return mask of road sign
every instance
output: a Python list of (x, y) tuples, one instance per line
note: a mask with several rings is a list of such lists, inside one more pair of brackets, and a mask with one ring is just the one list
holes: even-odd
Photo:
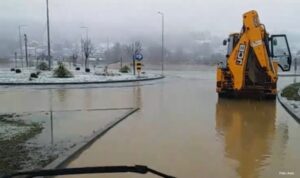
[(137, 61), (141, 61), (143, 59), (143, 55), (140, 53), (136, 53), (134, 56), (134, 57)]
[(140, 62), (136, 62), (136, 67), (137, 71), (141, 71), (142, 67), (142, 63)]

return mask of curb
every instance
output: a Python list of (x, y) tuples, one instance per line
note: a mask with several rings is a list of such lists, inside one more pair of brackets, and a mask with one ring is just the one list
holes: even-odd
[(282, 89), (279, 93), (278, 91), (277, 98), (279, 102), (288, 113), (300, 124), (300, 117), (298, 116), (292, 111), (293, 109), (282, 101), (281, 93)]
[(76, 146), (70, 150), (64, 155), (59, 157), (55, 160), (43, 168), (44, 169), (55, 169), (60, 168), (66, 165), (71, 162), (74, 158), (78, 156), (85, 150), (90, 146), (98, 139), (102, 137), (104, 135), (110, 130), (118, 124), (140, 109), (141, 108), (136, 108), (131, 110), (123, 116), (118, 119), (115, 121), (108, 124), (106, 128), (102, 129), (99, 130), (95, 132), (81, 143), (80, 143)]
[(278, 74), (279, 77), (293, 77), (300, 76), (300, 74)]
[(156, 80), (165, 78), (165, 76), (158, 76), (160, 77), (144, 78), (138, 79), (122, 80), (104, 81), (100, 81), (82, 82), (55, 82), (37, 83), (33, 82), (21, 83), (16, 83), (6, 82), (0, 83), (0, 86), (24, 86), (35, 85), (33, 86), (42, 85), (67, 85), (90, 84), (99, 84), (116, 83), (121, 83), (132, 82), (147, 81)]

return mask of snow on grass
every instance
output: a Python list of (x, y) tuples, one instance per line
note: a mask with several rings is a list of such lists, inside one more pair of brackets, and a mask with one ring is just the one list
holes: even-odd
[[(128, 80), (132, 80), (139, 79), (138, 77), (133, 75), (129, 73), (127, 74), (121, 73), (115, 70), (110, 70), (109, 74), (111, 74), (110, 76), (98, 75), (104, 73), (102, 72), (92, 70), (90, 73), (87, 73), (81, 70), (82, 71), (71, 70), (71, 71), (74, 76), (75, 77), (69, 78), (57, 78), (53, 77), (53, 71), (41, 71), (41, 72), (38, 78), (33, 78), (29, 80), (31, 72), (32, 73), (38, 72), (35, 68), (31, 68), (27, 69), (23, 68), (21, 73), (18, 74), (14, 72), (10, 71), (10, 69), (1, 69), (0, 72), (0, 83), (60, 83), (89, 82), (96, 82), (113, 81)], [(143, 74), (139, 77), (142, 78), (152, 78), (159, 77), (159, 75), (155, 74)]]
[(289, 109), (291, 111), (296, 115), (299, 117), (300, 117), (300, 101), (290, 100), (283, 96), (279, 96), (281, 97), (281, 100)]
[(18, 135), (23, 134), (29, 131), (30, 130), (30, 126), (25, 126), (15, 125), (7, 123), (1, 122), (0, 120), (0, 140), (7, 139), (5, 140), (9, 140)]

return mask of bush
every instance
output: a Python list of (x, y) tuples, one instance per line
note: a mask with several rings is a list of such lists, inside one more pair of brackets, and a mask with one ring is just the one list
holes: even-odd
[(59, 63), (59, 66), (55, 69), (54, 70), (53, 76), (55, 77), (62, 78), (68, 78), (73, 77), (73, 74), (61, 63)]
[(17, 73), (21, 73), (21, 69), (16, 69), (15, 72)]
[(129, 73), (130, 71), (130, 67), (126, 65), (122, 67), (119, 71), (119, 72), (124, 73)]
[(31, 73), (30, 76), (30, 78), (38, 78), (38, 74), (36, 73)]
[(49, 65), (45, 62), (41, 62), (41, 63), (37, 65), (37, 69), (39, 70), (43, 70), (44, 71), (49, 69), (48, 66)]
[(300, 83), (294, 83), (296, 84), (292, 84), (283, 89), (281, 95), (282, 97), (286, 97), (289, 100), (293, 100), (300, 101), (300, 97), (298, 93), (298, 92), (300, 88)]

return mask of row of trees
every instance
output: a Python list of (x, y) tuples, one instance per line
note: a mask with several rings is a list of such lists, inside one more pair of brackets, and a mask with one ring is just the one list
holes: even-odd
[[(174, 49), (165, 49), (165, 63), (188, 63), (209, 64), (216, 64), (220, 61), (225, 60), (225, 53), (223, 54), (220, 52), (216, 52), (210, 44), (199, 45), (194, 48), (189, 48), (185, 46), (179, 46)], [(131, 61), (132, 57), (133, 51), (134, 46), (137, 46), (139, 51), (143, 52), (145, 58), (145, 62), (155, 64), (159, 64), (161, 60), (161, 45), (149, 45), (142, 48), (141, 42), (136, 42), (136, 45), (128, 44), (115, 43), (112, 48), (109, 49), (104, 52), (104, 59), (111, 61), (118, 60), (121, 58), (124, 60)]]
[[(142, 52), (144, 56), (144, 62), (154, 64), (160, 64), (161, 60), (161, 48), (160, 44), (146, 44), (144, 47), (141, 42), (137, 41), (133, 43), (127, 44), (116, 42), (110, 47), (104, 50), (98, 48), (89, 40), (82, 40), (80, 45), (75, 45), (72, 50), (71, 54), (58, 58), (54, 57), (55, 60), (60, 60), (72, 62), (74, 67), (78, 67), (78, 65), (82, 65), (85, 69), (89, 69), (90, 65), (89, 58), (93, 58), (98, 61), (93, 60), (94, 64), (101, 61), (103, 65), (104, 64), (108, 64), (115, 63), (122, 61), (124, 63), (131, 63), (133, 54), (137, 52)], [(220, 52), (215, 52), (214, 46), (209, 43), (202, 43), (193, 46), (185, 44), (179, 45), (171, 48), (165, 49), (165, 63), (184, 64), (204, 64), (211, 65), (216, 64), (220, 61), (226, 60), (224, 54)], [(47, 61), (47, 54), (42, 53), (36, 56), (36, 62), (37, 66), (40, 61)], [(30, 63), (35, 62), (32, 59)]]
[(72, 60), (73, 65), (75, 66), (79, 63), (82, 63), (78, 61), (80, 55), (84, 56), (84, 64), (85, 68), (89, 68), (89, 58), (92, 57), (96, 59), (103, 60), (105, 64), (116, 63), (122, 61), (120, 60), (124, 60), (124, 62), (128, 62), (132, 60), (132, 57), (134, 53), (143, 51), (142, 50), (142, 46), (141, 42), (137, 41), (132, 44), (126, 44), (116, 43), (112, 46), (114, 47), (109, 48), (102, 53), (98, 53), (97, 50), (90, 40), (83, 40), (82, 43), (82, 49), (80, 50), (77, 48), (74, 49), (71, 56), (69, 56), (69, 59)]
[[(165, 63), (198, 64), (205, 64), (212, 65), (225, 60), (225, 49), (226, 48), (222, 49), (221, 39), (208, 33), (200, 32), (202, 33), (193, 33), (182, 35), (177, 36), (176, 39), (168, 40), (167, 47), (165, 50)], [(127, 63), (132, 61), (132, 57), (135, 51), (135, 50), (142, 51), (144, 58), (144, 62), (149, 63), (156, 64), (160, 64), (161, 60), (161, 44), (153, 42), (152, 38), (145, 38), (142, 46), (142, 43), (138, 41), (133, 43), (124, 43), (116, 42), (110, 47), (105, 48), (101, 48), (101, 45), (92, 45), (90, 41), (86, 42), (87, 41), (82, 42), (83, 49), (76, 48), (70, 58), (72, 59), (75, 64), (78, 60), (76, 59), (83, 54), (81, 53), (84, 52), (84, 65), (87, 66), (89, 65), (88, 57), (98, 58), (105, 61), (105, 63), (111, 63), (121, 61)]]
[[(97, 62), (101, 61), (106, 64), (122, 61), (125, 63), (131, 62), (133, 54), (138, 51), (142, 51), (145, 63), (160, 64), (161, 60), (161, 45), (158, 43), (154, 43), (149, 40), (145, 40), (142, 47), (142, 43), (138, 41), (133, 43), (123, 43), (117, 42), (112, 45), (112, 47), (107, 47), (106, 49), (95, 43), (93, 45), (90, 39), (81, 40), (81, 44), (77, 44), (73, 45), (69, 43), (58, 45), (54, 45), (52, 54), (57, 55), (53, 59), (63, 60), (67, 60), (73, 63), (74, 67), (81, 63), (86, 69), (89, 69), (89, 58), (99, 59)], [(192, 34), (188, 36), (177, 37), (176, 42), (169, 41), (166, 49), (165, 50), (165, 63), (189, 64), (205, 64), (212, 65), (224, 60), (225, 60), (225, 50), (221, 52), (220, 48), (221, 44), (219, 44), (220, 40), (211, 36), (208, 34)], [(37, 64), (39, 60), (47, 60), (45, 54), (39, 54), (37, 57)], [(64, 50), (66, 49), (72, 52), (71, 53)], [(179, 40), (182, 43), (178, 43)]]

